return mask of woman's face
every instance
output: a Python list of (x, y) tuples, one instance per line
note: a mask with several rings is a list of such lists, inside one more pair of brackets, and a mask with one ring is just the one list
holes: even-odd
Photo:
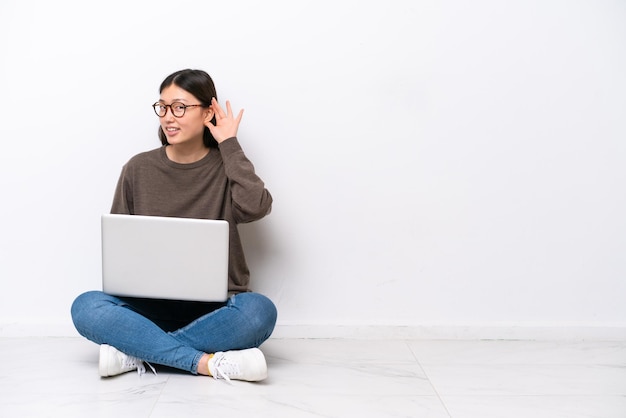
[[(205, 107), (196, 106), (194, 107), (186, 107), (183, 117), (175, 117), (172, 112), (171, 108), (167, 106), (167, 112), (164, 116), (159, 118), (161, 127), (166, 136), (169, 145), (197, 142), (203, 143), (204, 122), (207, 117), (211, 118), (213, 114), (212, 109)], [(174, 84), (164, 89), (161, 93), (159, 102), (165, 105), (170, 105), (173, 103), (181, 103), (185, 105), (198, 105), (201, 103), (192, 94)]]

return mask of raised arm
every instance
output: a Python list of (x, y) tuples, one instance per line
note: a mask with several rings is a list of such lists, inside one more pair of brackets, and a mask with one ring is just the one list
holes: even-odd
[(226, 100), (226, 111), (224, 111), (214, 98), (211, 105), (214, 111), (216, 122), (214, 126), (209, 119), (205, 123), (218, 143), (231, 189), (231, 194), (233, 201), (234, 216), (238, 223), (245, 223), (260, 219), (270, 212), (273, 199), (262, 180), (256, 175), (254, 167), (250, 160), (246, 157), (236, 136), (243, 114), (243, 108), (235, 118), (230, 102)]

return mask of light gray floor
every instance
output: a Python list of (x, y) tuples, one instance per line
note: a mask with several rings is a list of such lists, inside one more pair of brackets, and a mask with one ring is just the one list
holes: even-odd
[(443, 341), (381, 340), (342, 340), (271, 339), (262, 348), (267, 357), (270, 377), (262, 383), (235, 382), (232, 386), (210, 378), (163, 370), (156, 376), (149, 374), (139, 377), (135, 372), (103, 380), (97, 373), (98, 346), (78, 338), (0, 338), (0, 417), (93, 417), (122, 416), (145, 417), (202, 416), (237, 417), (373, 417), (540, 418), (579, 417), (626, 418), (626, 342)]

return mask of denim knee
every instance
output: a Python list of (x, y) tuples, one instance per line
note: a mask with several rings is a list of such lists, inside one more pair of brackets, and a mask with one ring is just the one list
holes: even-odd
[(99, 314), (96, 309), (108, 295), (107, 295), (100, 291), (88, 291), (78, 296), (73, 302), (70, 310), (72, 320), (77, 331), (83, 336), (87, 336), (95, 323), (97, 323)]
[(235, 303), (240, 310), (244, 312), (251, 328), (257, 335), (258, 346), (269, 337), (273, 331), (277, 320), (277, 310), (274, 304), (270, 299), (263, 295), (258, 293), (249, 292), (236, 295), (235, 298), (237, 299)]

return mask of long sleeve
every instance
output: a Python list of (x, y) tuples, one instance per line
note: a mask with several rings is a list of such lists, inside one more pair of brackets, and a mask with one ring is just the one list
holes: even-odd
[(111, 213), (116, 214), (133, 214), (133, 198), (130, 181), (127, 175), (128, 166), (126, 164), (122, 170), (116, 188), (111, 209)]
[(259, 219), (270, 213), (273, 200), (272, 196), (266, 188), (264, 182), (256, 175), (254, 167), (250, 160), (246, 157), (236, 137), (232, 137), (224, 141), (220, 144), (220, 152), (222, 156), (225, 172), (229, 182), (233, 206), (233, 215), (238, 223), (242, 223), (251, 222)]

